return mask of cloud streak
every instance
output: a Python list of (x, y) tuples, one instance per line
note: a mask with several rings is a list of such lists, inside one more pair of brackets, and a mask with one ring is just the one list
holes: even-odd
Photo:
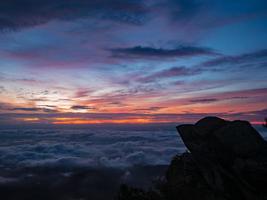
[(216, 53), (211, 49), (203, 47), (187, 46), (181, 46), (171, 49), (158, 48), (143, 46), (134, 46), (136, 47), (120, 48), (116, 48), (110, 49), (111, 54), (112, 52), (112, 57), (118, 58), (122, 58), (143, 59), (152, 59), (150, 58), (159, 59), (187, 57), (205, 55), (216, 55)]
[(70, 109), (77, 110), (88, 110), (95, 109), (93, 107), (81, 105), (75, 105), (70, 107), (72, 108)]
[(191, 76), (201, 73), (201, 70), (197, 69), (188, 68), (184, 67), (173, 67), (169, 69), (165, 69), (161, 71), (156, 72), (147, 76), (139, 78), (137, 80), (144, 83), (148, 82), (152, 82), (159, 79), (174, 78), (182, 77)]
[(204, 99), (194, 99), (189, 102), (196, 103), (210, 103), (214, 102), (219, 101), (218, 99), (214, 98), (208, 98)]
[(255, 62), (266, 62), (267, 60), (267, 49), (263, 49), (256, 51), (234, 56), (224, 56), (209, 60), (203, 63), (202, 64), (203, 67), (222, 67), (226, 65), (237, 66), (237, 65), (241, 66), (245, 64), (245, 65), (250, 64), (250, 68), (251, 67), (255, 66)]

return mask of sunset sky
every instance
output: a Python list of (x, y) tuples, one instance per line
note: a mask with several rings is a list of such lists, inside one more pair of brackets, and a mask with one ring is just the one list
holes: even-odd
[(255, 123), (261, 122), (267, 115), (267, 5), (266, 0), (124, 0), (11, 0), (0, 3), (0, 124), (69, 124), (134, 123), (191, 122), (207, 115), (214, 115), (230, 119), (245, 119)]

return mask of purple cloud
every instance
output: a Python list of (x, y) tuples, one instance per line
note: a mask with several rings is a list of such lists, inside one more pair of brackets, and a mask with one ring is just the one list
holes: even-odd
[(169, 69), (165, 69), (161, 71), (156, 72), (150, 75), (136, 79), (140, 82), (144, 82), (142, 83), (148, 82), (152, 82), (158, 79), (169, 78), (173, 77), (177, 77), (190, 76), (198, 74), (201, 72), (199, 69), (194, 69), (183, 67), (173, 67)]

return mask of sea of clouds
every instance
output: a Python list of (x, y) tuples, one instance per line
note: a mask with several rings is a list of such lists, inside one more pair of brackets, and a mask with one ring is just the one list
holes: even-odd
[[(67, 129), (18, 129), (0, 130), (0, 168), (16, 168), (41, 166), (60, 167), (75, 167), (79, 166), (84, 167), (120, 167), (120, 168), (138, 165), (168, 165), (174, 156), (185, 151), (185, 147), (175, 129), (156, 129), (152, 127), (150, 129), (142, 130), (125, 130), (99, 128)], [(259, 130), (265, 138), (267, 136), (266, 129), (259, 127)]]
[(135, 165), (161, 165), (168, 164), (174, 155), (183, 152), (185, 148), (181, 140), (178, 136), (175, 129), (171, 130), (112, 130), (101, 128), (85, 129), (20, 129), (0, 130), (0, 167), (10, 168), (15, 168), (41, 166), (63, 166), (67, 167), (84, 166), (98, 167), (102, 166), (107, 167), (127, 167)]

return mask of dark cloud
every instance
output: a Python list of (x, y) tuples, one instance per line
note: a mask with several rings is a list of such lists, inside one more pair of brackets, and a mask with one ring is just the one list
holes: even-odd
[[(142, 25), (150, 19), (156, 16), (164, 15), (172, 21), (177, 21), (185, 23), (189, 25), (193, 23), (196, 26), (202, 26), (206, 27), (225, 22), (224, 16), (214, 21), (215, 16), (205, 16), (211, 10), (208, 9), (218, 9), (213, 1), (209, 0), (158, 0), (153, 1), (137, 0), (55, 0), (40, 0), (36, 1), (32, 0), (10, 0), (8, 1), (1, 1), (0, 8), (0, 30), (15, 30), (47, 23), (48, 22), (54, 20), (73, 20), (86, 17), (96, 19), (102, 19), (136, 25)], [(265, 4), (261, 3), (261, 9), (251, 12), (261, 13), (266, 10)], [(205, 19), (201, 18), (196, 19), (199, 15), (204, 13)], [(232, 16), (231, 19), (225, 21), (232, 21), (237, 16)], [(219, 9), (217, 13), (221, 13)], [(229, 5), (229, 2), (224, 3)]]
[(143, 82), (152, 82), (158, 79), (174, 77), (189, 76), (193, 75), (198, 74), (201, 72), (199, 69), (194, 69), (183, 67), (172, 67), (172, 68), (159, 71), (147, 76), (139, 78), (138, 81)]
[(208, 98), (204, 99), (194, 99), (189, 102), (196, 103), (209, 103), (219, 101), (218, 99), (214, 98)]
[(203, 47), (187, 46), (181, 46), (171, 49), (158, 48), (142, 46), (134, 46), (136, 47), (122, 48), (116, 48), (110, 49), (111, 52), (113, 57), (124, 58), (131, 58), (140, 59), (140, 58), (144, 59), (159, 58), (159, 59), (166, 58), (173, 58), (186, 57), (204, 55), (216, 55), (216, 53), (211, 49)]
[(52, 113), (57, 112), (59, 111), (57, 109), (45, 108), (41, 108), (41, 111), (48, 113)]
[(71, 107), (71, 109), (76, 110), (86, 110), (93, 109), (93, 107), (86, 106), (80, 105), (75, 105)]
[(19, 111), (34, 112), (44, 112), (48, 113), (51, 112), (55, 112), (58, 110), (50, 108), (45, 108), (29, 107), (16, 107), (14, 108), (10, 108), (6, 110), (15, 111)]
[(32, 0), (11, 0), (9, 1), (2, 1), (0, 4), (0, 30), (14, 30), (46, 23), (52, 20), (71, 20), (86, 17), (91, 17), (96, 18), (113, 20), (126, 23), (135, 24), (142, 24), (146, 17), (147, 9), (142, 1), (135, 1), (113, 0), (87, 0), (89, 1), (81, 0), (70, 0), (66, 1), (62, 0), (40, 0), (36, 1)]
[(17, 108), (13, 108), (9, 110), (18, 111), (40, 111), (40, 108), (28, 107), (19, 107)]

